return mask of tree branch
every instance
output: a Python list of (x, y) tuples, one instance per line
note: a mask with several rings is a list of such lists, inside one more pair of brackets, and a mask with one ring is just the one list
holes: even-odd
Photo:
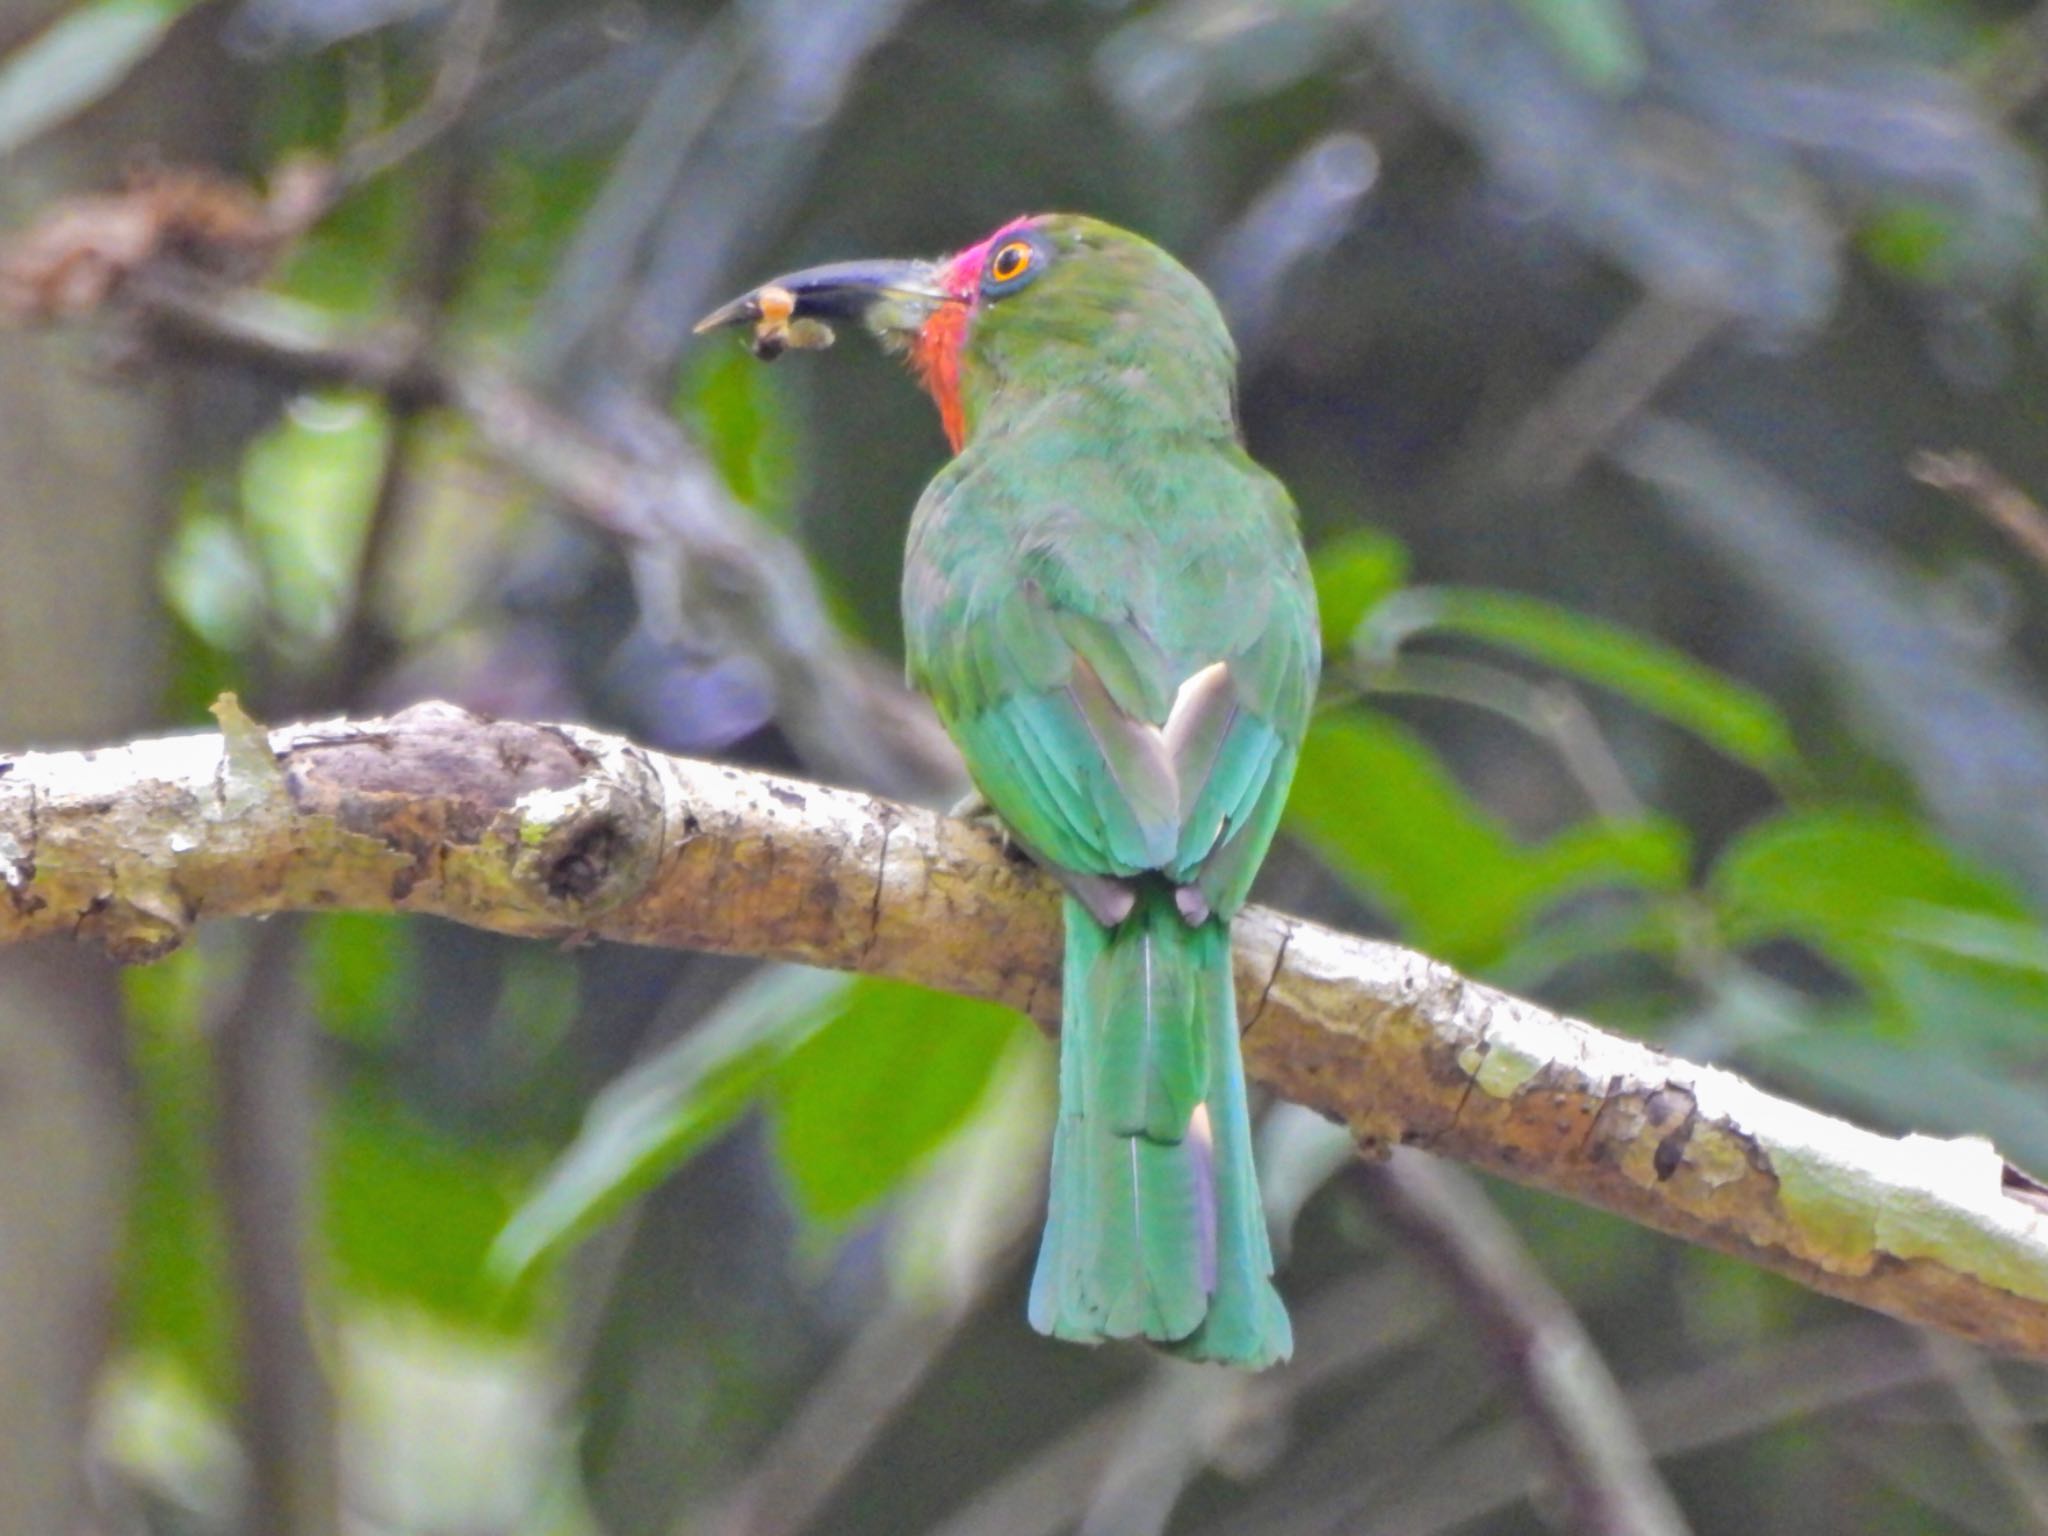
[[(223, 731), (104, 750), (0, 757), (0, 943), (59, 933), (95, 940), (130, 962), (167, 954), (199, 919), (340, 908), (425, 912), (508, 934), (698, 948), (878, 973), (1006, 1003), (1047, 1024), (1057, 1017), (1058, 910), (1051, 884), (974, 826), (849, 792), (661, 755), (583, 728), (487, 721), (439, 704), (364, 723), (337, 721), (264, 732), (223, 699)], [(2048, 1361), (2048, 1192), (1980, 1141), (1881, 1137), (1772, 1096), (1724, 1071), (1692, 1065), (1477, 984), (1421, 955), (1254, 908), (1235, 927), (1248, 1068), (1281, 1095), (1346, 1123), (1363, 1148), (1416, 1144), (1779, 1271), (1808, 1287), (2014, 1354)]]

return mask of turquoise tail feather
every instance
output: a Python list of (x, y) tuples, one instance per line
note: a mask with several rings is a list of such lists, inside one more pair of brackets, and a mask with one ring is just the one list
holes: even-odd
[(1270, 1279), (1273, 1268), (1253, 1162), (1226, 926), (1218, 919), (1190, 928), (1163, 885), (1145, 890), (1129, 919), (1107, 930), (1071, 897), (1066, 901), (1066, 943), (1059, 1099), (1047, 1220), (1031, 1294), (1030, 1321), (1041, 1333), (1084, 1342), (1142, 1336), (1186, 1357), (1256, 1368), (1287, 1358), (1293, 1345), (1287, 1315)]

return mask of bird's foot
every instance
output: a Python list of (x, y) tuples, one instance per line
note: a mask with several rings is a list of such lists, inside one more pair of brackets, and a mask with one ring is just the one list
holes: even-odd
[(1021, 856), (1008, 826), (999, 816), (981, 791), (975, 788), (952, 806), (948, 814), (954, 818), (978, 823), (994, 833), (1005, 856), (1013, 858)]

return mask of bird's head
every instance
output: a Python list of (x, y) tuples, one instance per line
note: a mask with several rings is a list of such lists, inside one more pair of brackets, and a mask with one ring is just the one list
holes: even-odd
[(1197, 423), (1234, 431), (1235, 351), (1215, 302), (1199, 281), (1168, 253), (1140, 237), (1084, 215), (1050, 214), (1015, 219), (979, 242), (938, 260), (871, 260), (828, 264), (779, 277), (723, 306), (698, 323), (697, 331), (752, 324), (756, 354), (770, 359), (786, 348), (829, 345), (831, 321), (858, 320), (889, 349), (903, 352), (935, 401), (955, 452), (983, 425), (1063, 391), (1087, 396), (1090, 408), (1164, 410)]

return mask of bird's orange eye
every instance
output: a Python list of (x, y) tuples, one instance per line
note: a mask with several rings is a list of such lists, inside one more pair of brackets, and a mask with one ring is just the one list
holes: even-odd
[(990, 278), (998, 283), (1007, 283), (1021, 276), (1030, 267), (1034, 254), (1033, 249), (1027, 241), (1017, 240), (1008, 243), (998, 249), (992, 258), (988, 269)]

